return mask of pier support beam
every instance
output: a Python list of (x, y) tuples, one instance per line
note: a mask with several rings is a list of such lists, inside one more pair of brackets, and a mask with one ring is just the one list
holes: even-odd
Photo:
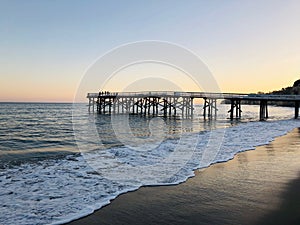
[(193, 117), (194, 105), (193, 100), (195, 99), (192, 97), (190, 101), (191, 103), (191, 117)]
[(299, 108), (300, 102), (299, 101), (295, 101), (295, 118), (296, 120), (299, 116)]
[[(239, 119), (241, 118), (241, 112), (242, 114), (241, 105), (241, 100), (239, 99), (230, 99), (231, 105), (231, 107), (229, 111), (227, 112), (230, 113), (230, 119), (233, 120), (234, 118)], [(235, 111), (235, 116), (234, 114)]]
[(209, 119), (216, 118), (218, 109), (217, 108), (216, 99), (206, 98), (204, 98), (203, 116), (205, 120), (207, 116)]
[(91, 102), (91, 98), (89, 98), (89, 105), (88, 110), (90, 113)]
[(267, 100), (261, 100), (260, 103), (260, 111), (259, 115), (260, 121), (263, 121), (269, 117), (268, 112), (268, 107)]
[[(116, 101), (116, 97), (111, 95), (100, 95), (99, 93), (99, 97), (98, 95), (96, 103), (97, 105), (97, 113), (101, 114), (105, 114), (107, 111), (110, 115), (112, 113), (112, 109), (115, 113), (115, 107), (114, 105)], [(94, 103), (93, 104), (93, 112), (94, 110)], [(94, 102), (94, 100), (92, 101)]]
[[(98, 102), (94, 100), (96, 99), (93, 97), (91, 98), (89, 98), (89, 106), (88, 111), (91, 112), (91, 110), (94, 114), (95, 110), (95, 104)], [(91, 109), (92, 106), (92, 111)]]

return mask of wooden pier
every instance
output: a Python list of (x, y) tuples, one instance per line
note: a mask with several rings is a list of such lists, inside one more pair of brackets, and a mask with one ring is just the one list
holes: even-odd
[(152, 115), (174, 116), (178, 115), (187, 118), (192, 117), (194, 113), (194, 99), (203, 99), (204, 103), (203, 110), (203, 115), (204, 119), (211, 119), (217, 117), (217, 100), (230, 100), (229, 118), (232, 120), (241, 118), (242, 112), (241, 101), (245, 100), (250, 101), (259, 101), (260, 105), (259, 116), (260, 120), (264, 120), (269, 117), (268, 108), (268, 102), (272, 101), (289, 102), (293, 102), (295, 107), (295, 118), (299, 118), (300, 95), (278, 95), (256, 94), (215, 93), (199, 92), (173, 92), (167, 91), (165, 92), (155, 91), (149, 92), (110, 92), (88, 93), (87, 97), (89, 101), (89, 111), (101, 114), (129, 114)]

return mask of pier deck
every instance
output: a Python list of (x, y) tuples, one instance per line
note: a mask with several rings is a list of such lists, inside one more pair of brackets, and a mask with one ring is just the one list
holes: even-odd
[(259, 120), (264, 120), (269, 117), (268, 108), (268, 102), (272, 101), (289, 102), (293, 102), (295, 109), (295, 118), (299, 118), (300, 95), (279, 95), (257, 94), (218, 93), (198, 92), (192, 92), (152, 91), (150, 92), (110, 92), (88, 93), (87, 97), (89, 100), (89, 111), (96, 112), (100, 114), (110, 113), (121, 114), (128, 113), (133, 114), (156, 115), (163, 114), (164, 116), (181, 115), (184, 117), (192, 117), (194, 112), (194, 99), (204, 99), (203, 114), (204, 118), (212, 118), (217, 116), (217, 100), (230, 100), (230, 108), (228, 112), (232, 121), (235, 118), (241, 118), (241, 101), (257, 101), (260, 103)]

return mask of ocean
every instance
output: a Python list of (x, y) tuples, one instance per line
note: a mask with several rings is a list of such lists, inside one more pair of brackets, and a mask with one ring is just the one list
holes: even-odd
[(86, 104), (25, 103), (0, 103), (0, 205), (1, 209), (0, 224), (62, 224), (87, 215), (102, 207), (122, 193), (135, 190), (142, 186), (168, 185), (181, 183), (194, 175), (194, 170), (206, 167), (214, 163), (227, 161), (231, 159), (239, 152), (253, 149), (257, 146), (267, 144), (276, 137), (281, 136), (295, 128), (300, 126), (300, 120), (293, 120), (294, 108), (269, 106), (270, 119), (263, 122), (258, 121), (258, 106), (242, 106), (242, 120), (229, 121), (227, 112), (229, 106), (220, 104), (217, 120), (203, 120), (201, 113), (201, 105), (197, 105), (193, 119), (188, 119), (177, 117), (168, 118), (136, 115), (118, 115), (112, 116), (89, 113)]

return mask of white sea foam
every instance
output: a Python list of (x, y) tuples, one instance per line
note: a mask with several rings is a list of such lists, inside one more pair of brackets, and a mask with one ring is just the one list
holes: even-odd
[[(111, 180), (104, 177), (95, 172), (95, 167), (101, 170), (109, 166), (114, 167), (109, 159), (106, 165), (92, 165), (91, 162), (98, 163), (99, 155), (107, 157), (118, 158), (120, 163), (130, 164), (134, 167), (149, 165), (154, 165), (171, 154), (174, 146), (178, 144), (176, 140), (166, 140), (154, 150), (146, 153), (135, 151), (125, 147), (112, 148), (103, 153), (103, 150), (85, 155), (85, 159), (81, 156), (69, 156), (64, 159), (50, 160), (45, 160), (38, 163), (24, 164), (18, 167), (2, 170), (0, 174), (0, 205), (1, 209), (0, 224), (61, 224), (87, 215), (109, 203), (113, 199), (122, 193), (138, 189), (141, 185), (166, 185), (179, 183), (194, 175), (193, 170), (206, 167), (213, 163), (227, 161), (233, 158), (236, 153), (247, 150), (253, 149), (257, 146), (267, 144), (276, 137), (281, 136), (295, 128), (300, 126), (300, 120), (283, 120), (279, 121), (242, 123), (225, 129), (224, 138), (219, 147), (220, 148), (213, 160), (207, 161), (205, 157), (210, 158), (211, 156), (203, 154), (204, 150), (211, 147), (212, 151), (216, 146), (209, 146), (209, 138), (213, 137), (212, 132), (222, 132), (221, 128), (210, 132), (190, 133), (185, 137), (185, 144), (188, 149), (189, 140), (195, 140), (195, 136), (198, 141), (191, 157), (183, 167), (178, 168), (183, 156), (179, 154), (172, 162), (164, 163), (161, 178), (154, 168), (154, 173), (158, 176), (155, 181), (148, 173), (149, 179), (145, 175), (141, 181), (138, 176), (127, 175), (132, 179), (126, 179), (126, 183), (119, 180)], [(165, 174), (171, 171), (177, 171), (169, 176)]]

